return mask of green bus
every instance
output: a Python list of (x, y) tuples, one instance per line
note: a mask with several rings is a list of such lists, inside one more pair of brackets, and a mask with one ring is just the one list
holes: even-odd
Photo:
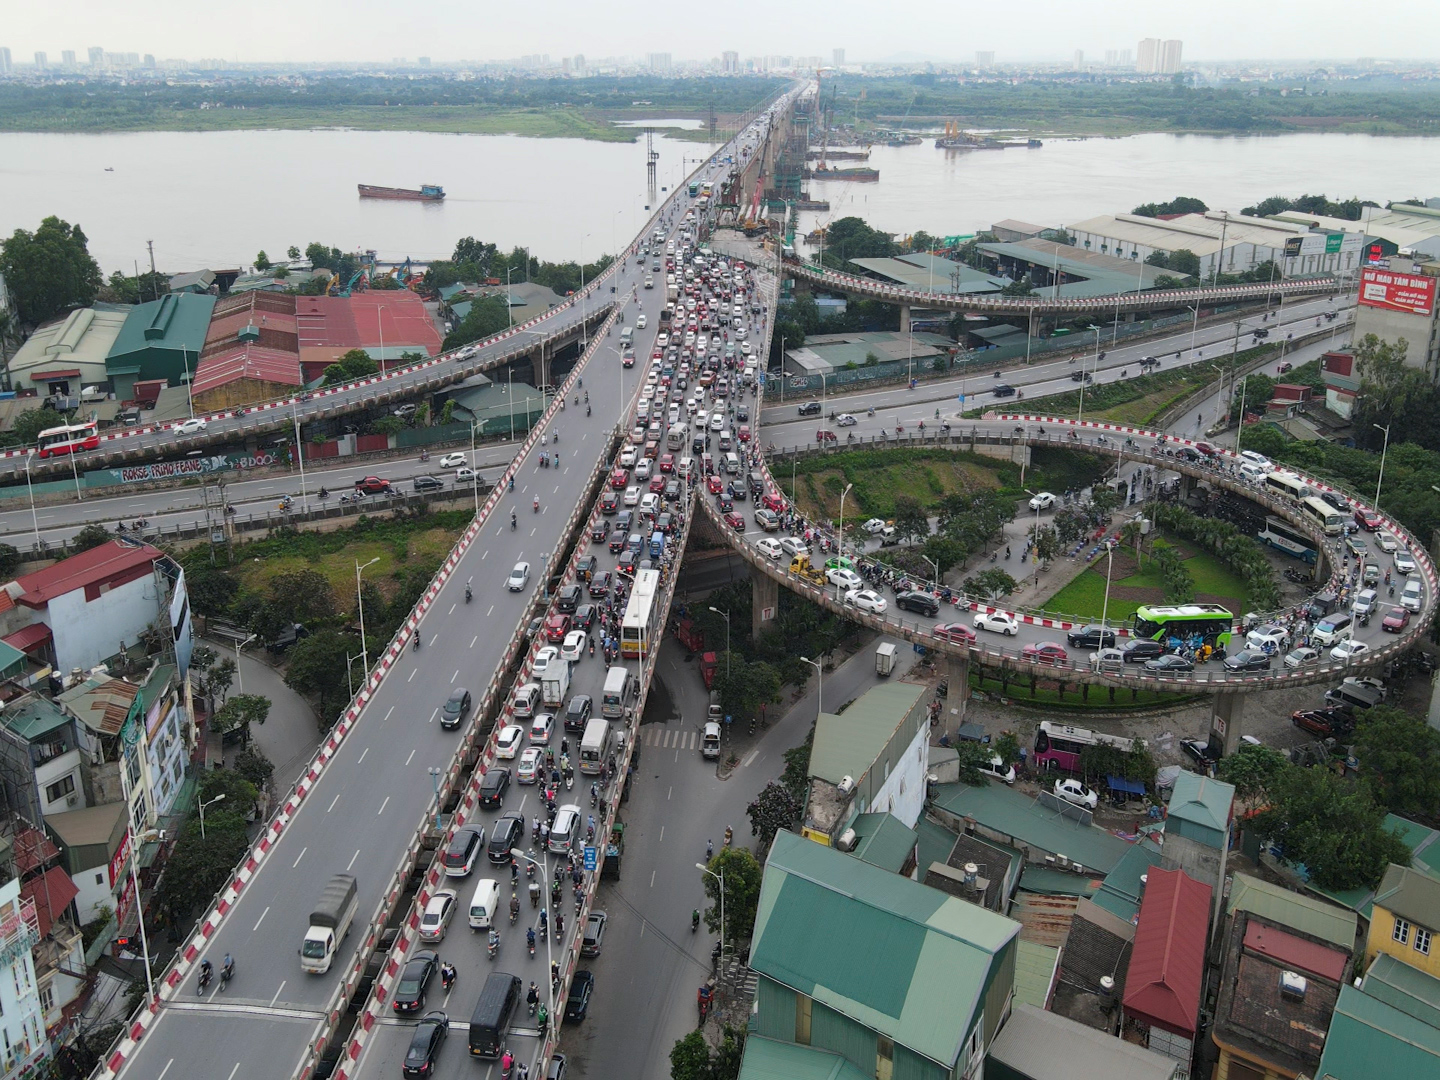
[(700, 193), (700, 183), (697, 181), (691, 181), (688, 186), (689, 197), (694, 198)]
[(1199, 636), (1207, 645), (1228, 647), (1234, 621), (1232, 613), (1220, 606), (1211, 604), (1187, 604), (1175, 606), (1142, 605), (1136, 611), (1131, 622), (1131, 631), (1134, 637), (1162, 641), (1174, 638), (1189, 643)]

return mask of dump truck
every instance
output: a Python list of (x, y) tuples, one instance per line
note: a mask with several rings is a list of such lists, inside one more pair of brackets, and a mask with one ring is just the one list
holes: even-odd
[(346, 874), (337, 874), (329, 881), (311, 913), (308, 927), (300, 952), (302, 969), (308, 973), (325, 974), (330, 968), (340, 943), (349, 931), (357, 908), (358, 894), (356, 877)]
[(795, 556), (789, 568), (791, 573), (802, 577), (822, 587), (826, 586), (826, 579), (823, 572), (812, 565), (808, 556), (803, 554)]
[(604, 860), (601, 874), (602, 878), (610, 878), (618, 880), (620, 876), (621, 861), (623, 854), (625, 825), (621, 822), (617, 822), (612, 825), (609, 840), (605, 848)]

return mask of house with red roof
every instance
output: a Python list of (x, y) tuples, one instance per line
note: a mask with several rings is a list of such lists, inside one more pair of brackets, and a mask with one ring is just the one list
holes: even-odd
[(342, 297), (320, 296), (296, 296), (296, 319), (301, 367), (307, 385), (323, 377), (325, 368), (353, 349), (367, 352), (383, 370), (400, 364), (405, 353), (431, 357), (441, 352), (442, 338), (422, 298), (408, 290), (370, 290)]
[(1122, 1037), (1136, 1038), (1144, 1046), (1188, 1064), (1192, 1059), (1205, 983), (1205, 965), (1212, 889), (1180, 871), (1154, 867), (1148, 872), (1138, 917), (1122, 1003), (1123, 1015)]

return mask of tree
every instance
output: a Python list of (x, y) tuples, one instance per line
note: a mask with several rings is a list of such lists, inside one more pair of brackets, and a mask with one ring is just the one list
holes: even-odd
[(12, 545), (5, 543), (0, 543), (0, 579), (7, 581), (12, 578), (21, 561), (19, 550)]
[(1388, 426), (1391, 417), (1405, 413), (1415, 400), (1427, 396), (1431, 389), (1426, 371), (1407, 365), (1408, 341), (1402, 337), (1393, 343), (1382, 340), (1373, 334), (1366, 334), (1353, 349), (1360, 378), (1359, 411), (1364, 422), (1365, 438), (1368, 442), (1371, 430), (1369, 423), (1383, 421), (1382, 426)]
[(1055, 529), (1050, 526), (1031, 526), (1030, 532), (1036, 555), (1042, 563), (1047, 563), (1055, 557), (1060, 551), (1060, 541)]
[(272, 264), (265, 251), (262, 248), (257, 254), (254, 261), (254, 265), (257, 271), (263, 272), (271, 268)]
[(1166, 203), (1148, 203), (1135, 207), (1132, 213), (1141, 216), (1154, 217), (1195, 213), (1205, 213), (1208, 209), (1207, 205), (1200, 199), (1192, 197), (1179, 196)]
[(785, 765), (781, 775), (781, 782), (796, 801), (804, 800), (809, 784), (809, 765), (813, 744), (813, 726), (806, 738), (805, 742), (784, 752), (783, 757)]
[(491, 295), (473, 301), (463, 321), (445, 339), (443, 348), (448, 351), (473, 342), (491, 337), (509, 327), (511, 318), (507, 302), (503, 295)]
[[(249, 848), (249, 839), (243, 806), (237, 810), (227, 792), (226, 802), (207, 808), (203, 838), (197, 817), (188, 818), (182, 827), (157, 888), (155, 899), (169, 914), (173, 922), (181, 922), (192, 909), (206, 905), (227, 881), (234, 867)], [(234, 775), (222, 770), (205, 774), (205, 778)], [(254, 788), (238, 777), (250, 789), (253, 806)], [(206, 799), (214, 797), (207, 792), (201, 796)]]
[(1107, 519), (1118, 509), (1123, 505), (1124, 497), (1113, 488), (1107, 485), (1098, 485), (1092, 488), (1090, 503), (1098, 514)]
[(22, 411), (15, 419), (11, 428), (20, 445), (33, 446), (37, 441), (39, 432), (64, 421), (54, 411), (47, 409), (32, 408)]
[(967, 578), (962, 585), (966, 593), (992, 599), (1012, 594), (1018, 585), (1015, 579), (1005, 570), (995, 567), (978, 572)]
[(748, 806), (746, 811), (751, 821), (752, 835), (757, 837), (762, 848), (769, 845), (778, 830), (791, 828), (798, 819), (803, 805), (781, 782), (769, 782)]
[(721, 706), (727, 715), (736, 718), (747, 718), (757, 714), (760, 706), (777, 700), (781, 684), (780, 676), (769, 663), (747, 661), (740, 653), (719, 654), (717, 670), (713, 685), (719, 696)]
[(987, 782), (986, 777), (980, 770), (991, 759), (992, 751), (988, 746), (968, 739), (956, 742), (953, 748), (957, 753), (960, 781), (972, 785), (980, 785)]
[(993, 753), (1001, 759), (1002, 765), (1012, 765), (1020, 761), (1021, 749), (1019, 741), (1013, 733), (1007, 732), (997, 738), (993, 745)]
[(288, 611), (289, 621), (301, 623), (326, 619), (334, 615), (338, 609), (336, 598), (327, 578), (317, 570), (301, 569), (278, 574), (270, 581), (269, 592), (273, 602)]
[(103, 280), (98, 264), (88, 253), (88, 241), (80, 227), (53, 216), (44, 219), (35, 233), (19, 229), (0, 244), (0, 267), (21, 318), (30, 325), (38, 325), (72, 308), (85, 306), (93, 302)]
[[(713, 873), (724, 877), (724, 939), (731, 943), (751, 936), (757, 909), (763, 872), (761, 865), (747, 848), (733, 846), (719, 849), (707, 867)], [(720, 934), (720, 887), (716, 877), (704, 873), (703, 882), (706, 894), (712, 905), (703, 914), (709, 932)]]
[(1198, 277), (1201, 270), (1199, 256), (1191, 250), (1182, 248), (1172, 251), (1169, 256), (1168, 268), (1190, 277)]
[(114, 538), (104, 525), (96, 523), (84, 525), (70, 540), (73, 555), (104, 545)]
[(324, 369), (324, 386), (348, 383), (377, 373), (379, 369), (378, 365), (365, 349), (357, 348), (348, 351), (335, 362)]
[(1162, 249), (1157, 249), (1144, 259), (1146, 265), (1153, 266), (1164, 269), (1169, 269), (1169, 253)]
[(712, 1080), (737, 1080), (743, 1060), (744, 1048), (747, 1032), (745, 1028), (737, 1028), (725, 1024), (720, 1045), (716, 1048), (712, 1063)]
[(301, 252), (298, 246), (292, 245), (287, 249), (287, 255), (290, 260), (295, 261), (299, 260), (301, 256)]
[(671, 1080), (712, 1080), (711, 1055), (710, 1048), (701, 1031), (695, 1030), (675, 1042), (670, 1053)]
[(196, 613), (209, 617), (225, 615), (239, 590), (239, 585), (236, 580), (206, 560), (187, 560), (185, 568), (186, 585), (192, 608)]
[[(237, 664), (228, 656), (217, 658), (211, 649), (197, 649), (192, 656), (192, 668), (202, 668), (197, 687), (207, 700), (210, 710), (214, 711), (216, 698), (224, 699), (237, 674)], [(209, 654), (202, 661), (202, 653)]]
[(902, 539), (912, 542), (928, 537), (930, 533), (930, 526), (926, 510), (915, 497), (907, 495), (896, 496), (894, 504), (894, 523), (897, 535)]
[(259, 791), (269, 791), (273, 780), (274, 767), (264, 753), (252, 746), (246, 746), (235, 758), (234, 771), (249, 782)]
[(289, 650), (285, 676), (287, 686), (317, 701), (323, 729), (327, 731), (348, 699), (347, 658), (351, 639), (333, 630), (326, 629), (313, 633), (299, 641)]
[(1001, 295), (1007, 297), (1027, 297), (1035, 295), (1035, 291), (1029, 277), (1017, 279), (1002, 287)]
[(238, 732), (243, 742), (248, 745), (250, 738), (250, 727), (252, 723), (265, 724), (271, 705), (269, 699), (259, 694), (238, 694), (235, 698), (228, 700), (214, 715), (211, 722), (212, 730), (222, 735)]
[(1263, 803), (1267, 792), (1277, 776), (1289, 765), (1284, 754), (1270, 746), (1242, 744), (1233, 754), (1222, 759), (1216, 766), (1216, 779), (1233, 785), (1239, 798), (1253, 806)]
[(1440, 733), (1426, 723), (1393, 706), (1378, 705), (1363, 713), (1355, 734), (1355, 745), (1363, 776), (1375, 792), (1378, 799), (1394, 812), (1432, 818), (1440, 811)]

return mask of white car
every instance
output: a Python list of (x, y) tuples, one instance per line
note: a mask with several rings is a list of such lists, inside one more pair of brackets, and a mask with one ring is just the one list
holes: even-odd
[(633, 445), (627, 445), (620, 451), (619, 462), (620, 467), (625, 468), (631, 468), (635, 465), (638, 454), (637, 448)]
[(422, 942), (435, 943), (442, 941), (458, 904), (456, 893), (452, 890), (443, 889), (436, 892), (427, 903), (418, 931), (418, 937)]
[(1412, 555), (1407, 549), (1400, 549), (1393, 555), (1393, 562), (1394, 568), (1398, 573), (1407, 574), (1415, 573), (1416, 565)]
[(560, 658), (565, 661), (580, 661), (588, 639), (586, 632), (581, 630), (575, 630), (567, 633), (560, 649)]
[(1098, 795), (1094, 790), (1090, 789), (1079, 780), (1074, 778), (1067, 778), (1056, 781), (1054, 792), (1056, 796), (1075, 805), (1084, 807), (1093, 810), (1098, 806)]
[(653, 289), (654, 285), (653, 278), (650, 276), (645, 276), (643, 286), (646, 289)]
[(826, 578), (829, 583), (847, 590), (860, 590), (864, 583), (862, 578), (854, 571), (841, 567), (836, 567), (826, 570)]
[(653, 465), (651, 459), (647, 458), (641, 458), (636, 464), (634, 472), (634, 478), (638, 480), (649, 480), (652, 474)]
[(560, 657), (560, 648), (554, 645), (548, 644), (541, 647), (537, 652), (532, 662), (532, 671), (537, 677), (548, 669), (550, 663)]
[(183, 435), (189, 435), (205, 431), (207, 426), (206, 421), (199, 418), (190, 418), (176, 425), (173, 430), (178, 434)]
[(554, 727), (554, 715), (550, 713), (541, 713), (533, 718), (531, 725), (529, 736), (532, 747), (549, 743)]
[(716, 411), (718, 412), (713, 413), (710, 419), (710, 430), (714, 432), (719, 432), (724, 430), (725, 422), (725, 413)]
[(1313, 662), (1319, 658), (1319, 650), (1306, 646), (1300, 646), (1287, 653), (1284, 658), (1284, 666), (1289, 669), (1294, 669)]
[(1014, 767), (1004, 765), (1001, 757), (997, 753), (987, 762), (980, 765), (978, 770), (984, 775), (999, 780), (1008, 785), (1013, 785), (1016, 780), (1016, 773)]
[(468, 466), (462, 466), (455, 472), (455, 480), (457, 484), (471, 483), (475, 481), (477, 475), (477, 471)]
[(647, 325), (647, 316), (643, 313), (638, 315), (635, 323), (636, 329), (644, 329)]
[(843, 597), (844, 603), (854, 606), (861, 610), (876, 614), (882, 614), (889, 608), (886, 600), (873, 590), (864, 589), (862, 590), (852, 590), (845, 593)]
[(516, 758), (524, 739), (524, 731), (521, 726), (512, 724), (502, 726), (496, 737), (496, 754), (497, 758), (509, 760)]
[(1028, 504), (1030, 509), (1035, 511), (1049, 509), (1055, 505), (1056, 501), (1056, 496), (1051, 493), (1042, 491), (1036, 494), (1030, 499)]
[(885, 527), (886, 523), (883, 519), (877, 518), (871, 518), (863, 523), (861, 527), (862, 531), (870, 535), (875, 535), (881, 532)]
[(1273, 624), (1266, 624), (1251, 630), (1246, 636), (1246, 643), (1249, 648), (1264, 652), (1267, 645), (1278, 651), (1284, 649), (1288, 644), (1290, 635), (1284, 627)]
[(1257, 452), (1249, 450), (1242, 450), (1239, 454), (1240, 459), (1244, 462), (1268, 471), (1273, 469), (1273, 464), (1266, 456)]
[(455, 452), (444, 455), (438, 464), (441, 469), (448, 469), (460, 467), (466, 464), (466, 455), (461, 452)]
[(856, 417), (851, 414), (845, 413), (841, 413), (836, 418), (834, 422), (838, 427), (847, 427), (856, 425), (858, 422)]
[(637, 506), (640, 498), (640, 488), (634, 484), (625, 489), (622, 501), (625, 507), (633, 507)]
[(666, 347), (668, 343), (668, 334), (662, 331), (658, 335), (656, 341), (656, 346), (662, 349)]
[(1423, 606), (1424, 595), (1422, 581), (1417, 577), (1408, 578), (1403, 588), (1400, 599), (1401, 606), (1414, 613), (1419, 613)]
[(766, 537), (757, 542), (757, 546), (760, 551), (769, 557), (777, 560), (782, 558), (784, 551), (780, 542), (772, 537)]
[(1399, 546), (1398, 539), (1392, 534), (1388, 532), (1383, 531), (1376, 533), (1376, 544), (1383, 551), (1387, 553), (1393, 553), (1397, 551)]
[(523, 590), (529, 582), (530, 574), (530, 566), (528, 562), (521, 561), (514, 566), (507, 580), (506, 584), (508, 591), (517, 592)]
[(1369, 651), (1370, 647), (1367, 643), (1352, 638), (1341, 641), (1330, 650), (1330, 658), (1341, 661), (1346, 661), (1359, 656)]
[(539, 747), (531, 746), (526, 749), (521, 757), (517, 770), (516, 781), (520, 784), (534, 784), (538, 782), (543, 752)]
[(804, 554), (808, 555), (810, 549), (802, 538), (791, 536), (786, 536), (779, 541), (781, 549), (787, 554), (793, 557)]
[(1002, 611), (978, 612), (973, 621), (973, 626), (978, 630), (987, 630), (1012, 636), (1017, 636), (1020, 622), (1012, 615)]

